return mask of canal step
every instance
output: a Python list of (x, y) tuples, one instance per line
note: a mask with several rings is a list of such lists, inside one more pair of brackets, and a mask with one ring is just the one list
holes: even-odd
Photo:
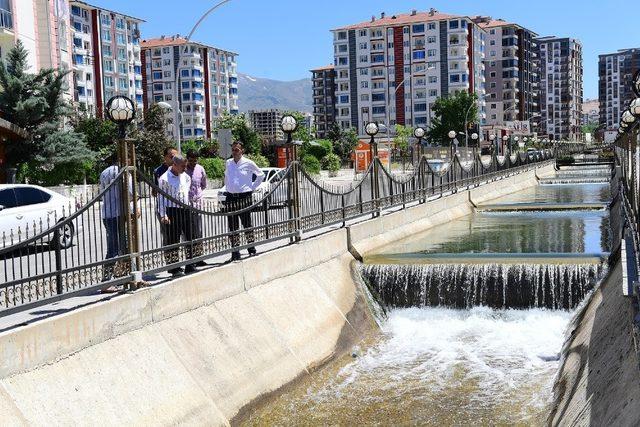
[(601, 184), (610, 182), (610, 177), (586, 177), (584, 178), (544, 178), (539, 180), (539, 184), (544, 185), (571, 184)]
[(466, 309), (478, 306), (485, 306), (498, 309), (528, 309), (532, 308), (569, 309), (576, 307), (604, 276), (606, 271), (605, 264), (589, 264), (470, 264), (396, 265), (362, 265), (360, 269), (361, 276), (380, 301), (389, 307), (444, 307)]
[(501, 212), (524, 211), (578, 211), (601, 210), (606, 209), (609, 205), (601, 203), (508, 203), (504, 204), (484, 204), (476, 206), (476, 211), (485, 212)]
[(600, 264), (608, 258), (609, 253), (494, 253), (434, 253), (414, 252), (408, 253), (370, 255), (365, 258), (366, 264), (389, 265), (402, 265), (413, 264), (417, 265), (430, 264), (558, 264), (574, 265), (581, 264)]

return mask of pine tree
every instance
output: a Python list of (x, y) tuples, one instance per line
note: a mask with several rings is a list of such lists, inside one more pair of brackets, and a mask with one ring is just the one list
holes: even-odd
[(65, 79), (68, 73), (52, 69), (44, 69), (34, 74), (28, 72), (28, 53), (19, 39), (14, 48), (9, 51), (6, 63), (0, 63), (0, 113), (4, 119), (28, 131), (30, 136), (25, 140), (9, 140), (6, 144), (7, 164), (14, 166), (30, 163), (30, 168), (45, 168), (50, 169), (60, 164), (78, 164), (93, 160), (95, 154), (88, 149), (83, 135), (69, 130), (62, 129), (61, 123), (68, 115), (71, 109), (62, 96), (66, 87)]

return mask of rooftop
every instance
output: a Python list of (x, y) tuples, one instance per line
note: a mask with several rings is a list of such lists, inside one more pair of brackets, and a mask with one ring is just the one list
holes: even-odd
[(467, 16), (459, 15), (454, 15), (441, 13), (434, 9), (427, 12), (418, 12), (414, 10), (410, 13), (387, 16), (384, 12), (379, 18), (372, 17), (369, 21), (337, 28), (333, 30), (346, 30), (367, 28), (385, 26), (392, 26), (443, 20), (457, 18), (468, 18)]
[(187, 41), (186, 37), (182, 37), (179, 35), (172, 36), (163, 36), (156, 38), (145, 39), (141, 41), (141, 48), (151, 48), (171, 46), (179, 46), (187, 44), (187, 43), (197, 45), (204, 48), (209, 48), (218, 50), (233, 54), (234, 55), (238, 55), (237, 53), (227, 50), (208, 45), (198, 42), (191, 40)]
[(129, 19), (134, 20), (140, 23), (145, 22), (145, 20), (125, 14), (121, 12), (108, 9), (98, 6), (93, 5), (84, 1), (78, 0), (70, 0), (69, 3), (71, 5), (79, 5), (93, 9), (101, 10), (123, 16)]
[(329, 65), (319, 67), (309, 70), (312, 72), (323, 71), (332, 70), (336, 67), (333, 64), (329, 64)]

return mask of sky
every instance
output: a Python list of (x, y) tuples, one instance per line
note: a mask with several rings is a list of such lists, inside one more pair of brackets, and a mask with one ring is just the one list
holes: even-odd
[[(527, 1), (485, 0), (481, 1), (461, 0), (454, 1), (434, 0), (429, 2), (400, 0), (232, 0), (209, 15), (193, 35), (194, 40), (238, 53), (238, 71), (253, 76), (287, 81), (310, 77), (309, 69), (333, 62), (333, 45), (330, 30), (345, 25), (369, 20), (372, 15), (408, 13), (411, 9), (428, 10), (431, 6), (442, 12), (463, 15), (487, 15), (517, 23), (540, 34), (578, 38), (583, 44), (584, 82), (584, 98), (597, 98), (597, 63), (599, 54), (610, 53), (623, 48), (640, 47), (640, 1), (634, 0), (535, 0)], [(146, 20), (141, 29), (143, 38), (176, 34), (187, 35), (205, 10), (216, 4), (216, 0), (86, 0), (90, 3)]]

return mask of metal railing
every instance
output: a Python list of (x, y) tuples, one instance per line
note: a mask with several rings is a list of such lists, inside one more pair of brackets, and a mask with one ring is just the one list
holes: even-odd
[[(405, 175), (393, 175), (376, 158), (359, 180), (340, 187), (318, 181), (303, 169), (299, 162), (292, 162), (271, 184), (267, 193), (255, 193), (250, 197), (219, 202), (211, 200), (195, 200), (159, 186), (137, 166), (125, 166), (136, 156), (132, 147), (123, 142), (120, 152), (121, 162), (98, 192), (81, 198), (76, 209), (72, 203), (44, 219), (33, 219), (24, 226), (0, 237), (0, 315), (98, 288), (140, 282), (143, 275), (175, 270), (214, 257), (276, 241), (298, 241), (303, 233), (333, 225), (345, 226), (348, 221), (369, 216), (378, 217), (384, 209), (426, 202), (432, 198), (538, 166), (554, 157), (552, 150), (513, 154), (509, 156), (481, 156), (472, 148), (436, 161), (425, 156)], [(160, 204), (166, 206), (170, 224), (163, 224), (159, 219)], [(245, 226), (239, 231), (239, 223)]]

